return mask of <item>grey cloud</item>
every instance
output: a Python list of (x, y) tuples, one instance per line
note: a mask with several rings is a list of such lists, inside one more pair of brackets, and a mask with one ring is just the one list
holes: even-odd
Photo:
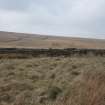
[(22, 32), (37, 33), (46, 34), (57, 35), (61, 35), (87, 37), (101, 38), (105, 38), (105, 34), (104, 36), (105, 30), (105, 9), (104, 4), (105, 6), (105, 1), (103, 0), (58, 0), (13, 0), (0, 0), (0, 30), (15, 31)]
[(22, 11), (28, 9), (28, 8), (32, 2), (34, 0), (0, 0), (0, 9), (5, 10), (9, 10), (13, 11), (11, 10), (15, 11), (13, 10), (19, 11), (17, 10)]

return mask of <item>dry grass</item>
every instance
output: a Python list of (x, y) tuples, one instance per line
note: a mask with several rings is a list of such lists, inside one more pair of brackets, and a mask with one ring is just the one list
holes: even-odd
[(105, 103), (105, 65), (105, 58), (99, 57), (65, 57), (67, 58), (61, 57), (63, 58), (57, 57), (51, 57), (53, 58), (47, 57), (39, 57), (41, 58), (15, 59), (0, 59), (0, 105), (104, 105)]
[(105, 103), (105, 81), (104, 83), (105, 79), (105, 72), (103, 71), (104, 72), (100, 71), (95, 72), (91, 71), (87, 71), (89, 72), (83, 73), (84, 74), (80, 77), (82, 78), (78, 80), (73, 83), (71, 87), (72, 87), (71, 90), (68, 90), (72, 92), (69, 93), (69, 92), (64, 96), (62, 100), (56, 102), (58, 103), (55, 105), (104, 105)]
[(0, 33), (0, 47), (6, 48), (8, 47), (12, 48), (10, 47), (16, 48), (14, 47), (28, 48), (26, 47), (31, 48), (71, 48), (69, 47), (78, 48), (100, 48), (98, 49), (103, 48), (101, 49), (105, 48), (105, 40), (88, 39), (83, 38), (79, 38), (65, 37), (58, 37), (54, 36), (54, 37), (42, 35), (43, 36), (39, 35), (27, 34), (17, 33), (1, 32)]

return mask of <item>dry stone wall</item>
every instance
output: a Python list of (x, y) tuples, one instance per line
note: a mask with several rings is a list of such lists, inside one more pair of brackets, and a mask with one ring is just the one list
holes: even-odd
[(0, 57), (18, 57), (23, 58), (32, 57), (47, 56), (55, 57), (58, 56), (70, 56), (77, 55), (81, 56), (86, 55), (88, 55), (92, 54), (90, 55), (101, 56), (105, 56), (105, 49), (81, 49), (73, 48), (59, 49), (50, 49), (52, 48), (48, 49), (33, 49), (19, 48), (0, 48)]

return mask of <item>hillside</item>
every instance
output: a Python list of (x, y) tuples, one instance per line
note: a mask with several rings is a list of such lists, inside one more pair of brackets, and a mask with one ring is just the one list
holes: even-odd
[[(80, 38), (60, 37), (55, 37), (43, 35), (38, 35), (18, 33), (6, 32), (0, 32), (0, 105), (105, 105), (105, 40), (91, 39)], [(65, 48), (63, 49), (56, 49), (58, 48)], [(47, 49), (52, 48), (54, 49)], [(92, 48), (94, 49), (87, 49)]]
[(0, 47), (4, 48), (8, 47), (12, 47), (27, 48), (100, 48), (104, 49), (105, 47), (105, 40), (92, 39), (80, 38), (64, 37), (59, 37), (55, 36), (55, 37), (43, 35), (31, 34), (20, 33), (6, 32), (2, 32), (1, 30), (0, 35)]

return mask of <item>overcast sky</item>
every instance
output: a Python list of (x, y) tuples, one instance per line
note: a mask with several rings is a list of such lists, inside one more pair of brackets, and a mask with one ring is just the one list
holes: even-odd
[(62, 35), (76, 37), (74, 36), (80, 37), (84, 37), (101, 38), (105, 38), (105, 0), (0, 0), (0, 30), (3, 31), (23, 32), (34, 33), (44, 34), (53, 35)]

